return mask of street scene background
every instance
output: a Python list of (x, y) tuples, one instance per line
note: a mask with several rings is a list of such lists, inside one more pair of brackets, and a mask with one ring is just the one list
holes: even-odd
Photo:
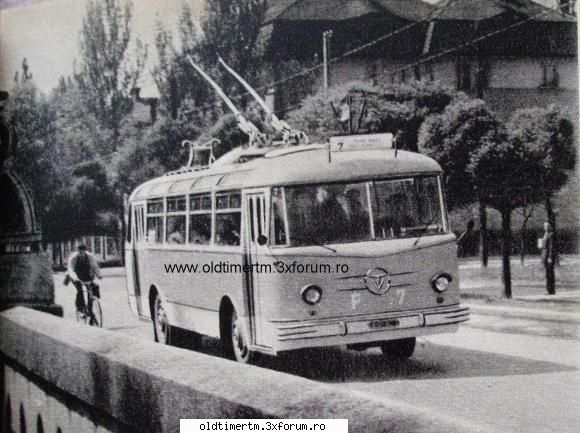
[[(416, 407), (504, 431), (575, 432), (579, 427), (580, 380), (579, 371), (580, 278), (578, 249), (579, 176), (576, 162), (578, 147), (578, 77), (576, 4), (572, 1), (414, 0), (404, 2), (253, 0), (163, 1), (85, 0), (0, 1), (0, 89), (10, 92), (2, 114), (11, 134), (2, 134), (0, 192), (5, 210), (0, 217), (0, 254), (45, 251), (54, 272), (55, 303), (63, 306), (65, 320), (74, 320), (74, 287), (62, 285), (68, 255), (83, 243), (98, 259), (106, 275), (101, 284), (105, 329), (151, 341), (153, 326), (134, 317), (128, 307), (123, 255), (126, 197), (142, 182), (186, 165), (188, 153), (182, 140), (204, 142), (217, 137), (216, 157), (248, 142), (229, 110), (188, 63), (189, 55), (213, 77), (247, 117), (266, 133), (275, 134), (252, 99), (217, 63), (219, 55), (261, 94), (276, 114), (309, 135), (311, 142), (325, 142), (334, 135), (392, 132), (398, 149), (424, 153), (443, 166), (451, 229), (458, 237), (461, 299), (471, 307), (472, 317), (456, 334), (420, 338), (413, 358), (388, 365), (375, 348), (357, 353), (340, 348), (311, 351), (278, 358), (260, 357), (258, 366), (322, 382), (376, 399), (391, 398)], [(205, 338), (201, 353), (223, 357), (217, 342)], [(29, 209), (18, 204), (29, 196)], [(544, 247), (549, 237), (554, 248)]]

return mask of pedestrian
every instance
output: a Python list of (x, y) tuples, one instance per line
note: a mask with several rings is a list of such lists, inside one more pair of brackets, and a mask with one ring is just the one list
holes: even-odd
[(472, 240), (473, 231), (475, 226), (475, 221), (472, 219), (470, 219), (467, 224), (466, 229), (459, 237), (457, 240), (458, 254), (459, 257), (467, 256), (467, 253), (472, 250), (469, 246)]
[(547, 220), (544, 224), (544, 232), (543, 237), (538, 240), (538, 242), (542, 256), (542, 262), (546, 271), (546, 288), (549, 295), (555, 295), (555, 288), (554, 251), (554, 236), (552, 224)]

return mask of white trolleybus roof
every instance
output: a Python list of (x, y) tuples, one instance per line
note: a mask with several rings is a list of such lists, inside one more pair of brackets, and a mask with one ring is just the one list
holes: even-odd
[(261, 187), (338, 182), (346, 180), (353, 181), (441, 173), (441, 167), (433, 159), (417, 153), (383, 148), (348, 151), (332, 151), (327, 143), (284, 147), (237, 148), (224, 155), (209, 168), (202, 170), (185, 168), (148, 181), (137, 188), (131, 196), (131, 201), (171, 195), (185, 194), (196, 191), (243, 189)]

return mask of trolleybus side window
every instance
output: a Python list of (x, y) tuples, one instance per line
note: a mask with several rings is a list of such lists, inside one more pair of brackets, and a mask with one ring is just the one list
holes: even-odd
[(285, 210), (283, 189), (279, 187), (272, 189), (272, 208), (270, 225), (271, 224), (270, 230), (271, 242), (272, 245), (286, 245), (287, 241), (285, 217)]
[(149, 243), (162, 244), (164, 239), (164, 214), (163, 216), (164, 208), (164, 200), (162, 199), (147, 200), (147, 238)]
[(134, 234), (136, 242), (140, 242), (144, 240), (145, 227), (144, 226), (144, 205), (136, 205), (134, 208), (135, 215), (134, 222)]
[(211, 194), (192, 194), (189, 198), (189, 244), (205, 245), (209, 245), (211, 241), (212, 227), (212, 205)]
[(241, 221), (241, 196), (240, 192), (228, 192), (226, 193), (216, 193), (215, 237), (215, 245), (240, 245)]
[(186, 239), (186, 196), (178, 196), (174, 197), (166, 197), (167, 212), (166, 227), (167, 225), (166, 234), (166, 242), (170, 244), (184, 244)]

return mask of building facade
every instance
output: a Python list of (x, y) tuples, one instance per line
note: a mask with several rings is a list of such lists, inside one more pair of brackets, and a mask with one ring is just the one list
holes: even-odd
[[(266, 29), (271, 33), (270, 58), (275, 66), (292, 60), (309, 65), (322, 63), (323, 32), (331, 30), (328, 77), (330, 86), (357, 80), (369, 80), (379, 83), (399, 83), (411, 80), (435, 80), (486, 100), (492, 109), (505, 118), (516, 109), (541, 106), (557, 103), (569, 109), (577, 119), (578, 109), (577, 21), (574, 15), (527, 0), (445, 0), (432, 4), (419, 0), (300, 0), (296, 1), (280, 0), (271, 4), (265, 21)], [(276, 109), (282, 111), (297, 100), (293, 95), (284, 94), (288, 89), (277, 89)], [(312, 91), (322, 86), (322, 68), (317, 68)]]

